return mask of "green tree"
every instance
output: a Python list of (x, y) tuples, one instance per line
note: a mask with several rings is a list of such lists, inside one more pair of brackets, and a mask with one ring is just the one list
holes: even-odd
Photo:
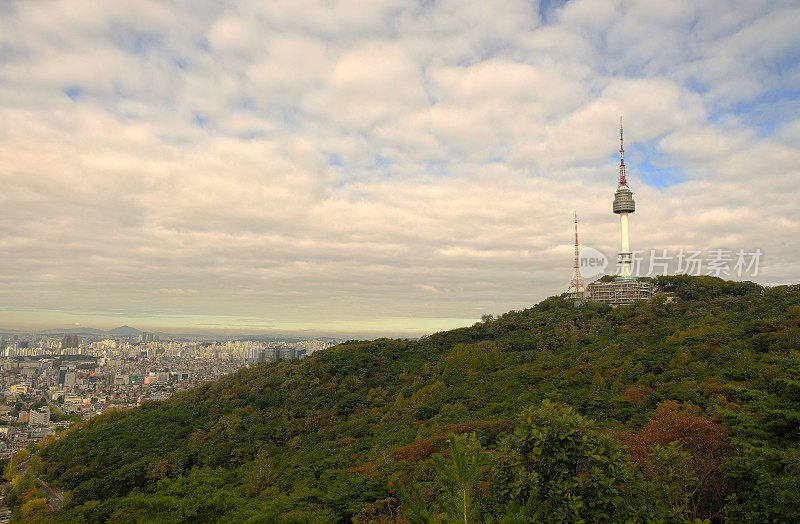
[(397, 480), (393, 480), (391, 485), (395, 490), (397, 497), (401, 503), (406, 521), (412, 524), (429, 524), (435, 512), (428, 506), (421, 492), (420, 486), (416, 483), (412, 486), (412, 490), (410, 494)]
[(689, 507), (693, 490), (698, 480), (693, 474), (690, 463), (691, 455), (687, 452), (682, 450), (679, 442), (674, 441), (664, 446), (657, 444), (653, 449), (645, 466), (648, 472), (649, 480), (646, 485), (648, 502), (651, 509), (655, 509), (658, 517), (668, 522), (693, 522), (695, 518)]
[(476, 508), (474, 498), (478, 489), (478, 484), (481, 479), (480, 468), (481, 447), (474, 434), (468, 436), (458, 436), (451, 434), (449, 439), (453, 461), (450, 465), (437, 455), (437, 468), (440, 472), (444, 493), (440, 500), (440, 504), (446, 515), (445, 522), (468, 524), (475, 521)]
[(492, 490), (501, 507), (511, 502), (519, 506), (527, 506), (533, 509), (533, 520), (545, 520), (567, 522), (596, 521), (617, 521), (633, 518), (639, 509), (631, 488), (635, 480), (634, 471), (618, 443), (597, 429), (595, 423), (567, 407), (546, 400), (538, 407), (527, 408), (521, 414), (515, 432), (501, 440), (498, 452), (498, 461), (493, 471)]

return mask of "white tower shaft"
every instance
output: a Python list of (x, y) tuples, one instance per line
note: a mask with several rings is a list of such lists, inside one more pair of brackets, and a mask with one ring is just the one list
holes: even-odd
[(621, 277), (626, 280), (631, 278), (631, 262), (632, 264), (629, 238), (628, 213), (626, 212), (620, 214), (620, 224), (621, 240), (619, 256), (620, 256), (621, 270)]

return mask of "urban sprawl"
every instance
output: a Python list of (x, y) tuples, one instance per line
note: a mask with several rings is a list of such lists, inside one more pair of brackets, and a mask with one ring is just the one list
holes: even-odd
[(339, 342), (333, 339), (274, 340), (209, 340), (202, 337), (165, 337), (149, 333), (141, 333), (122, 336), (92, 336), (69, 334), (12, 334), (0, 340), (0, 388), (4, 398), (0, 406), (0, 459), (10, 457), (12, 452), (25, 448), (28, 444), (54, 435), (77, 421), (117, 410), (124, 410), (139, 406), (142, 402), (163, 400), (174, 394), (257, 363), (288, 359), (298, 359)]

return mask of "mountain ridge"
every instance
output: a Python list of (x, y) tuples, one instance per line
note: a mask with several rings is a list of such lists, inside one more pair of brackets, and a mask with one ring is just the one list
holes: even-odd
[[(413, 341), (382, 339), (341, 344), (297, 361), (259, 365), (129, 413), (114, 413), (89, 420), (56, 441), (43, 443), (34, 450), (39, 475), (69, 493), (56, 520), (120, 521), (155, 520), (189, 521), (200, 513), (209, 519), (334, 522), (369, 522), (413, 515), (415, 499), (434, 515), (447, 513), (447, 488), (437, 466), (459, 448), (447, 436), (471, 434), (489, 461), (476, 488), (481, 495), (471, 511), (493, 520), (512, 508), (500, 481), (505, 453), (497, 453), (525, 423), (518, 414), (536, 406), (585, 428), (590, 426), (609, 456), (626, 474), (616, 478), (632, 500), (658, 481), (652, 455), (669, 435), (678, 446), (671, 457), (694, 475), (661, 487), (687, 486), (670, 506), (613, 507), (614, 515), (644, 515), (643, 511), (672, 512), (668, 522), (695, 518), (783, 521), (800, 513), (796, 503), (785, 494), (799, 487), (794, 462), (800, 416), (800, 285), (765, 289), (753, 283), (728, 282), (708, 277), (662, 277), (657, 284), (676, 298), (669, 304), (664, 297), (616, 308), (590, 303), (576, 307), (565, 297), (550, 297), (529, 309)], [(402, 497), (403, 490), (416, 490), (423, 499)], [(629, 448), (622, 456), (613, 451), (624, 444)], [(681, 435), (663, 428), (688, 428)], [(586, 507), (574, 514), (587, 519)], [(545, 408), (543, 400), (562, 407)]]

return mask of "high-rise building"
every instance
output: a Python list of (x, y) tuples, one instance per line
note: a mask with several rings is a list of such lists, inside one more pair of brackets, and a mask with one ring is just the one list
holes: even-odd
[(33, 410), (29, 411), (29, 419), (28, 421), (29, 425), (47, 425), (50, 421), (50, 410), (49, 406), (45, 406), (37, 411)]

